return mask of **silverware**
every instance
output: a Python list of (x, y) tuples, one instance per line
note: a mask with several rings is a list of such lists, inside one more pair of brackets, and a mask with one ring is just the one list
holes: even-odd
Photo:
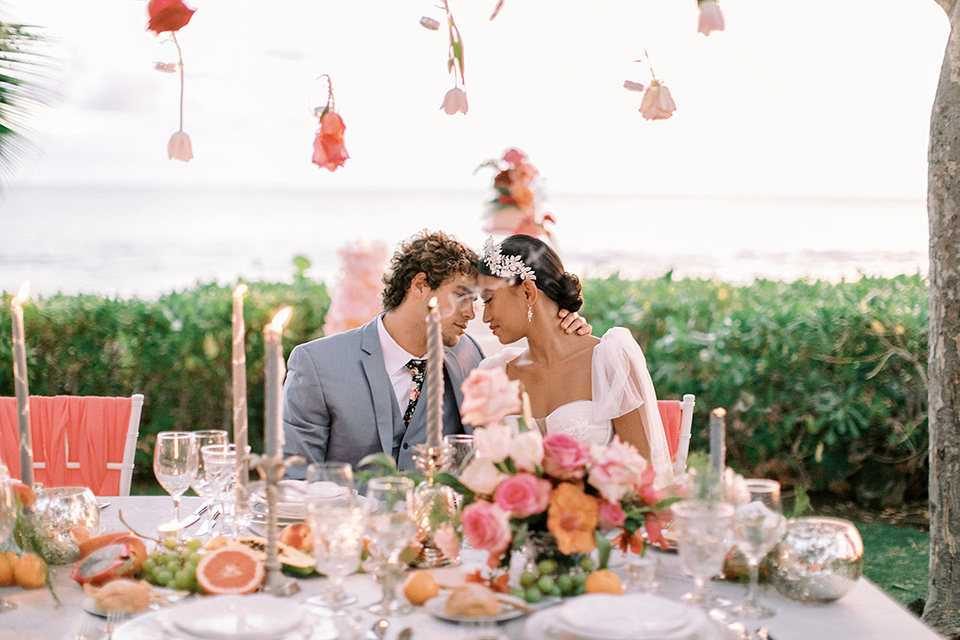
[(112, 503), (108, 502), (100, 502), (99, 504), (98, 502), (98, 507), (101, 511), (102, 510), (108, 507)]
[(386, 635), (389, 624), (388, 620), (381, 618), (375, 623), (367, 633), (366, 637), (371, 640), (382, 640)]
[(185, 529), (195, 524), (199, 521), (202, 514), (206, 512), (209, 505), (205, 504), (195, 510), (190, 516), (181, 521), (181, 528)]
[(220, 514), (220, 510), (216, 508), (213, 512), (204, 523), (196, 532), (196, 536), (201, 537), (206, 535), (210, 531)]
[(117, 627), (121, 624), (124, 614), (117, 610), (110, 610), (108, 613), (104, 629), (105, 635), (105, 639), (109, 640), (113, 635), (113, 633)]
[(85, 615), (80, 627), (75, 635), (75, 640), (99, 640), (104, 636), (105, 632), (100, 621), (96, 618), (90, 615)]

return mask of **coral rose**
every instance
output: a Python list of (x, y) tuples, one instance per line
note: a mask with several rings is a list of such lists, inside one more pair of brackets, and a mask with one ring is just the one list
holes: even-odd
[(716, 0), (699, 0), (698, 5), (699, 9), (698, 26), (698, 32), (707, 36), (714, 31), (725, 31), (725, 23), (723, 14)]
[(475, 456), (461, 473), (459, 478), (460, 482), (475, 493), (483, 495), (492, 495), (505, 476), (490, 460)]
[(491, 369), (474, 369), (463, 382), (461, 388), (463, 399), (461, 406), (462, 423), (473, 425), (486, 425), (498, 423), (507, 415), (519, 413), (521, 409), (520, 390), (520, 381), (511, 381), (503, 370)]
[(182, 131), (178, 131), (172, 135), (168, 143), (168, 159), (176, 159), (185, 162), (189, 162), (193, 157), (191, 141), (189, 135)]
[(495, 491), (494, 496), (495, 503), (503, 510), (510, 513), (512, 517), (523, 518), (545, 511), (549, 504), (552, 485), (548, 480), (540, 479), (530, 473), (518, 473), (499, 484)]
[(31, 487), (19, 480), (12, 479), (14, 480), (8, 480), (16, 498), (21, 506), (34, 506), (36, 499), (36, 494), (32, 487)]
[(150, 0), (147, 9), (149, 18), (148, 29), (158, 34), (164, 32), (173, 32), (177, 31), (189, 23), (195, 10), (187, 6), (180, 0)]
[(314, 142), (314, 152), (312, 162), (332, 172), (344, 165), (345, 160), (349, 158), (344, 143), (345, 126), (341, 117), (333, 111), (328, 111), (322, 115), (320, 122), (321, 126)]
[(498, 506), (485, 501), (477, 501), (464, 508), (461, 519), (464, 534), (473, 548), (488, 551), (492, 557), (501, 555), (507, 548), (511, 541), (511, 534), (509, 526), (507, 513)]
[(440, 109), (449, 115), (453, 115), (459, 112), (466, 114), (468, 110), (468, 103), (466, 93), (457, 86), (447, 92), (444, 97), (443, 102)]
[(599, 516), (599, 505), (596, 499), (586, 494), (577, 486), (571, 483), (561, 483), (551, 493), (548, 511), (547, 527), (557, 540), (559, 550), (564, 554), (588, 553), (596, 547), (595, 534)]
[(639, 111), (642, 113), (644, 119), (649, 120), (668, 119), (676, 109), (676, 106), (668, 88), (657, 80), (653, 80), (644, 93)]
[(551, 433), (543, 438), (544, 455), (543, 460), (543, 468), (547, 474), (560, 479), (581, 479), (585, 472), (585, 467), (591, 460), (589, 448), (572, 436), (560, 433)]

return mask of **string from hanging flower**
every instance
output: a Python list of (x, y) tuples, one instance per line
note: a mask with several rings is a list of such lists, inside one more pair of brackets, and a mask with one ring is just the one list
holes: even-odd
[(443, 8), (447, 19), (449, 40), (447, 68), (449, 72), (454, 74), (454, 87), (448, 91), (445, 95), (440, 109), (450, 116), (459, 112), (465, 115), (468, 111), (468, 102), (465, 90), (460, 87), (465, 84), (464, 71), (464, 49), (462, 39), (447, 0), (443, 0)]
[(184, 130), (183, 123), (185, 78), (182, 51), (177, 38), (178, 31), (188, 24), (196, 10), (186, 5), (180, 0), (150, 0), (147, 9), (149, 19), (147, 29), (158, 35), (168, 33), (177, 50), (178, 59), (176, 63), (164, 62), (155, 62), (155, 70), (170, 73), (180, 71), (179, 128), (168, 141), (168, 158), (188, 162), (193, 158), (192, 146), (190, 137)]
[(324, 107), (313, 107), (313, 115), (318, 117), (320, 126), (314, 141), (312, 162), (320, 167), (325, 168), (332, 172), (343, 165), (349, 157), (344, 144), (345, 125), (341, 117), (335, 110), (335, 103), (331, 77), (327, 74), (323, 74), (316, 79), (325, 79), (328, 87), (327, 101)]
[(650, 69), (651, 79), (649, 86), (644, 87), (642, 83), (629, 80), (624, 81), (623, 87), (629, 91), (643, 93), (639, 110), (645, 120), (661, 120), (670, 118), (676, 109), (676, 105), (668, 88), (657, 78), (646, 50), (644, 50), (645, 60), (636, 60), (635, 62), (645, 62)]

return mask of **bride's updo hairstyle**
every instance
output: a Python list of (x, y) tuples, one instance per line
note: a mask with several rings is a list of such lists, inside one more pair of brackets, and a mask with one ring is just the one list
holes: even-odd
[[(565, 272), (560, 259), (556, 252), (545, 243), (531, 236), (519, 234), (507, 237), (498, 246), (503, 257), (519, 256), (525, 266), (532, 270), (535, 275), (534, 285), (561, 308), (571, 312), (579, 310), (583, 303), (580, 280), (576, 275)], [(484, 276), (501, 277), (492, 272), (486, 260), (480, 259), (479, 272)], [(518, 284), (520, 280), (516, 275), (507, 279), (513, 284)]]

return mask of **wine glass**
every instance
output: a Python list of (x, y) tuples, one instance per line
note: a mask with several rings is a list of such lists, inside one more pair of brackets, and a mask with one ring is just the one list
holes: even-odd
[[(8, 537), (13, 531), (17, 514), (17, 505), (12, 485), (7, 475), (3, 473), (0, 477), (0, 547), (2, 547)], [(0, 594), (0, 613), (16, 609), (17, 605), (6, 600)]]
[(307, 518), (312, 532), (314, 544), (313, 551), (317, 570), (329, 579), (329, 587), (324, 593), (305, 599), (305, 603), (327, 606), (336, 612), (345, 606), (356, 602), (357, 598), (343, 590), (343, 579), (358, 570), (363, 547), (364, 509), (354, 500), (352, 495), (341, 495), (333, 498), (309, 498), (307, 502)]
[(467, 434), (448, 434), (443, 439), (445, 444), (449, 445), (452, 451), (452, 455), (450, 461), (449, 473), (455, 477), (459, 477), (460, 471), (464, 461), (467, 457), (474, 449), (474, 439), (473, 435)]
[(318, 498), (323, 499), (347, 497), (352, 501), (356, 494), (352, 467), (349, 463), (341, 462), (316, 462), (307, 466), (305, 479), (307, 483), (306, 494), (306, 499)]
[(192, 432), (193, 439), (192, 445), (196, 453), (198, 465), (197, 472), (191, 485), (196, 494), (204, 500), (205, 512), (205, 524), (201, 526), (208, 531), (213, 521), (211, 512), (215, 495), (212, 490), (211, 478), (203, 461), (201, 450), (205, 445), (223, 445), (228, 444), (228, 433), (224, 430), (200, 430)]
[(716, 597), (712, 594), (709, 584), (709, 579), (722, 571), (726, 555), (731, 546), (730, 533), (735, 510), (729, 503), (700, 500), (684, 500), (672, 505), (673, 522), (682, 569), (694, 579), (694, 590), (683, 595), (680, 601), (707, 609), (728, 606), (730, 602)]
[[(244, 521), (248, 513), (244, 491), (238, 486), (238, 452), (235, 444), (215, 444), (203, 446), (200, 450), (210, 485), (209, 490), (222, 505), (222, 512), (225, 534), (229, 536), (236, 536), (245, 525), (250, 523)], [(245, 454), (251, 453), (249, 445)]]
[[(172, 497), (174, 505), (174, 520), (178, 526), (180, 522), (180, 499), (183, 493), (190, 487), (197, 472), (197, 459), (196, 450), (191, 447), (193, 437), (191, 433), (179, 431), (158, 432), (154, 452), (153, 468), (155, 476), (161, 486)], [(182, 529), (178, 527), (178, 538)]]
[(744, 489), (749, 495), (749, 502), (736, 507), (732, 524), (733, 537), (739, 550), (746, 558), (750, 572), (750, 579), (746, 600), (733, 609), (732, 613), (743, 619), (759, 619), (773, 616), (775, 611), (758, 603), (758, 591), (759, 562), (777, 543), (785, 532), (787, 522), (781, 514), (780, 483), (765, 479), (746, 479)]
[(416, 532), (414, 494), (414, 483), (408, 477), (377, 477), (368, 483), (366, 495), (368, 506), (367, 529), (372, 541), (372, 547), (380, 556), (380, 577), (382, 589), (382, 600), (369, 609), (372, 613), (383, 616), (402, 615), (411, 611), (410, 607), (396, 598), (396, 587), (403, 569), (399, 556), (410, 543)]

